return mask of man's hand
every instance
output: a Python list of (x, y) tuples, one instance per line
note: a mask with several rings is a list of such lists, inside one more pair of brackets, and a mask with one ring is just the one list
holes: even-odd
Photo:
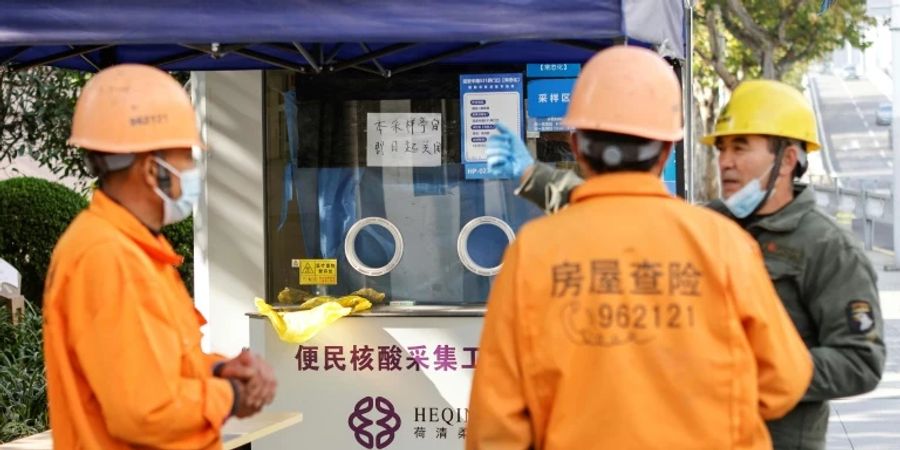
[(534, 160), (521, 138), (500, 122), (496, 122), (497, 133), (491, 135), (488, 139), (486, 147), (487, 166), (491, 174), (495, 176), (509, 178), (521, 178), (526, 171), (533, 166)]
[(239, 395), (237, 413), (237, 417), (246, 417), (257, 413), (265, 406), (271, 403), (274, 398), (277, 385), (273, 370), (265, 361), (246, 350), (236, 357), (223, 363), (218, 372), (218, 376), (237, 381)]
[(234, 410), (234, 416), (240, 418), (244, 418), (252, 416), (258, 413), (262, 409), (252, 404), (247, 393), (247, 388), (245, 384), (238, 382), (233, 382), (237, 389), (235, 393), (237, 404)]

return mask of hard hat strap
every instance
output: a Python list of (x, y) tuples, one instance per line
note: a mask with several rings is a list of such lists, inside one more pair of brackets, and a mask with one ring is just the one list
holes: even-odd
[(799, 147), (800, 151), (797, 152), (798, 162), (794, 172), (794, 177), (798, 178), (802, 177), (804, 173), (808, 170), (808, 154), (806, 150), (806, 143), (802, 141), (795, 143)]
[(175, 169), (173, 167), (164, 161), (162, 153), (158, 152), (154, 152), (154, 161), (157, 166), (157, 170), (156, 177), (159, 189), (172, 198), (171, 187), (171, 177), (170, 172)]
[(135, 162), (135, 154), (112, 154), (99, 152), (87, 151), (84, 156), (86, 164), (91, 174), (101, 179), (107, 174), (128, 168)]
[(781, 138), (771, 137), (769, 139), (769, 145), (775, 147), (775, 159), (774, 164), (769, 173), (769, 179), (766, 187), (766, 191), (764, 197), (748, 217), (755, 216), (758, 211), (764, 207), (773, 192), (779, 173), (785, 149), (790, 143), (786, 140)]

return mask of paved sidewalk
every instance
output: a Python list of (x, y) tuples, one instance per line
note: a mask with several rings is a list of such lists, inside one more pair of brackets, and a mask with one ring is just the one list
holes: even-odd
[(878, 271), (879, 280), (878, 284), (885, 323), (885, 339), (888, 349), (887, 361), (883, 378), (877, 389), (868, 394), (832, 402), (832, 412), (829, 424), (827, 450), (900, 450), (900, 272), (889, 272), (884, 270), (885, 266), (893, 264), (893, 256), (878, 251), (867, 253)]
[(879, 91), (889, 99), (892, 99), (893, 87), (893, 82), (891, 76), (879, 68), (870, 67), (865, 76), (877, 87)]

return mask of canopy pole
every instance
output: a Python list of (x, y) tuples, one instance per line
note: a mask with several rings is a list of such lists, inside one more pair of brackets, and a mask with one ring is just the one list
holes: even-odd
[(19, 71), (43, 65), (51, 64), (74, 56), (78, 56), (112, 46), (110, 44), (106, 44), (104, 45), (95, 45), (80, 47), (76, 47), (71, 50), (64, 52), (55, 54), (26, 63), (18, 64), (10, 66), (10, 69), (14, 71)]
[(169, 64), (172, 64), (188, 60), (197, 58), (201, 56), (207, 55), (207, 53), (198, 50), (190, 49), (192, 50), (168, 57), (164, 58), (148, 63), (150, 65), (157, 67)]
[(0, 60), (0, 67), (11, 61), (25, 52), (32, 47), (29, 46), (23, 46), (15, 48), (9, 56), (2, 60)]
[(332, 51), (325, 59), (325, 61), (323, 65), (330, 64), (332, 63), (339, 53), (344, 45), (344, 43), (337, 43), (335, 47)]
[(226, 47), (226, 50), (213, 51), (202, 46), (190, 44), (179, 44), (183, 47), (196, 50), (201, 51), (215, 57), (223, 53), (234, 53), (243, 56), (247, 58), (266, 63), (271, 65), (300, 73), (307, 73), (307, 68), (282, 59), (244, 48), (247, 45), (243, 44)]
[(296, 49), (306, 60), (315, 72), (317, 73), (321, 72), (322, 69), (320, 65), (316, 63), (315, 59), (313, 57), (300, 43), (296, 42), (291, 42)]
[[(372, 61), (375, 66), (380, 72), (383, 77), (388, 78), (391, 76), (391, 72), (385, 69), (382, 65), (377, 59), (373, 59)], [(370, 48), (364, 43), (360, 41), (359, 45), (366, 53), (371, 53)]]
[(427, 65), (432, 64), (441, 60), (467, 53), (483, 48), (495, 45), (498, 43), (496, 42), (489, 43), (485, 42), (481, 42), (472, 44), (439, 54), (425, 60), (414, 63), (411, 63), (394, 69), (392, 73), (397, 74), (418, 68)]
[[(94, 63), (86, 54), (83, 53), (78, 55), (81, 59), (94, 69), (97, 73), (101, 70), (98, 64)], [(76, 48), (73, 46), (69, 45), (69, 48), (74, 50)]]
[(695, 199), (694, 179), (695, 175), (694, 146), (694, 129), (696, 125), (694, 121), (693, 80), (692, 66), (693, 62), (693, 35), (692, 6), (690, 2), (685, 2), (684, 15), (685, 43), (685, 60), (682, 68), (683, 72), (682, 80), (684, 120), (684, 126), (685, 130), (683, 143), (684, 153), (684, 179), (686, 199), (689, 203), (694, 203)]
[(233, 52), (245, 57), (287, 69), (301, 73), (307, 73), (307, 69), (304, 67), (284, 60), (280, 58), (274, 57), (248, 49), (244, 49), (235, 51)]
[(328, 72), (336, 72), (350, 68), (357, 65), (369, 62), (373, 60), (408, 49), (416, 45), (413, 43), (400, 43), (398, 44), (391, 45), (377, 51), (373, 52), (332, 65), (328, 67)]

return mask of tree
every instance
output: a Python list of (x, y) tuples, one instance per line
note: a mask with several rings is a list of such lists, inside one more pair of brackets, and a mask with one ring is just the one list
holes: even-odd
[(694, 16), (700, 30), (706, 33), (706, 46), (695, 46), (695, 52), (704, 63), (709, 64), (729, 89), (733, 89), (742, 78), (747, 77), (785, 80), (797, 69), (804, 69), (809, 62), (820, 59), (847, 43), (857, 48), (864, 48), (869, 45), (864, 36), (866, 29), (875, 24), (875, 19), (866, 16), (866, 0), (844, 0), (831, 6), (825, 14), (819, 14), (820, 2), (816, 0), (705, 0), (700, 3)]
[[(74, 177), (81, 180), (80, 187), (86, 192), (92, 181), (80, 150), (67, 144), (75, 104), (82, 88), (92, 74), (88, 73), (51, 67), (38, 67), (20, 71), (11, 71), (0, 67), (0, 163), (11, 162), (21, 155), (28, 155), (60, 177)], [(172, 74), (182, 85), (190, 79), (190, 72), (176, 72)]]
[[(875, 19), (866, 16), (866, 0), (843, 0), (829, 3), (830, 7), (823, 13), (821, 0), (700, 0), (693, 12), (694, 28), (694, 54), (697, 59), (692, 68), (694, 82), (693, 89), (695, 105), (700, 111), (700, 120), (694, 122), (699, 135), (713, 129), (716, 115), (728, 93), (744, 79), (761, 78), (780, 80), (799, 87), (809, 64), (826, 56), (848, 43), (856, 48), (866, 48), (869, 44), (865, 38), (865, 30), (875, 24)], [(697, 169), (707, 168), (698, 174), (695, 192), (699, 199), (708, 199), (718, 196), (713, 152), (698, 143), (693, 151)]]
[(90, 179), (80, 151), (67, 144), (74, 106), (81, 89), (91, 75), (87, 73), (47, 67), (38, 67), (20, 71), (0, 70), (0, 162), (10, 163), (18, 157), (27, 154), (60, 177), (70, 176), (85, 180), (82, 187), (86, 187)]

